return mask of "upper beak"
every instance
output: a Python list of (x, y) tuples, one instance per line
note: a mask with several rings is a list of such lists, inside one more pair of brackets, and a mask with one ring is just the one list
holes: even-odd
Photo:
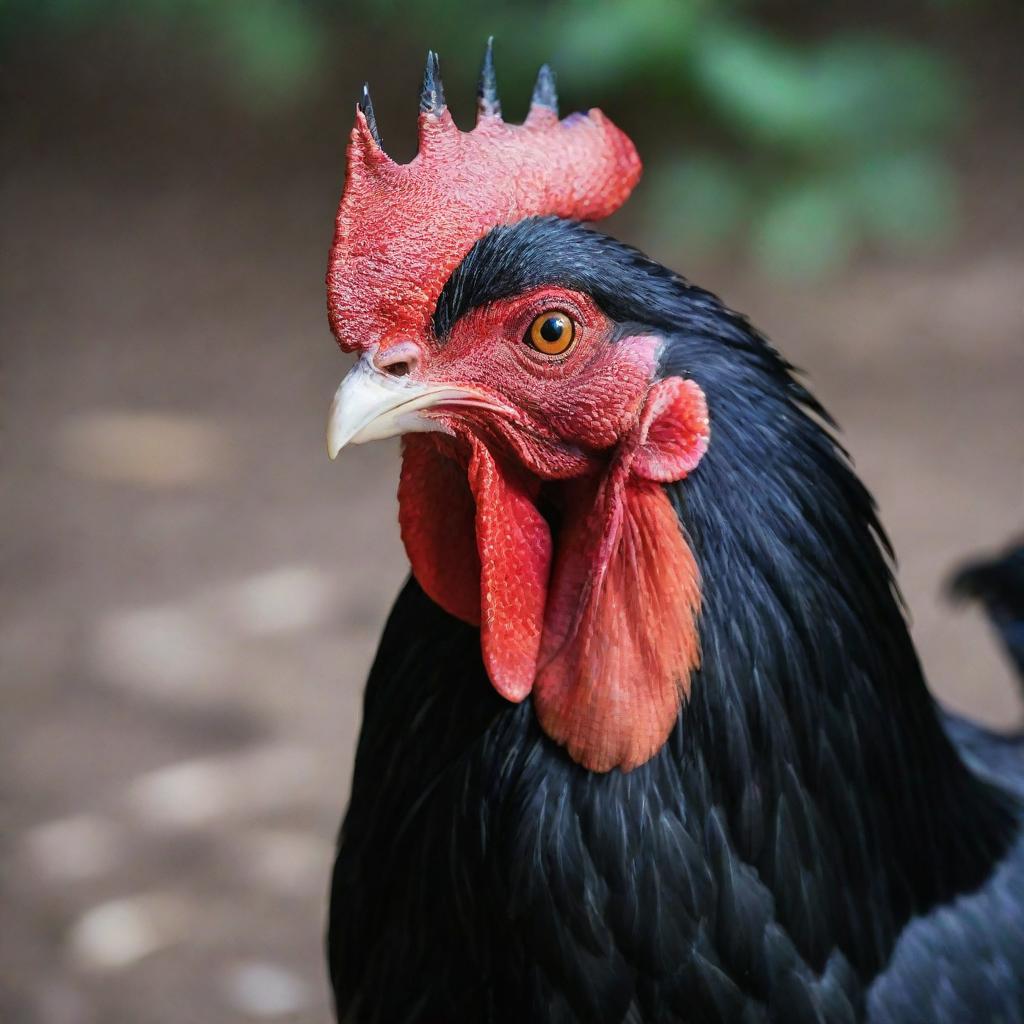
[(424, 415), (424, 411), (442, 404), (486, 408), (497, 411), (502, 409), (479, 392), (445, 384), (430, 384), (404, 377), (396, 377), (378, 370), (374, 365), (370, 353), (365, 353), (342, 381), (336, 392), (330, 408), (327, 429), (327, 449), (331, 460), (347, 443), (360, 443), (412, 432), (445, 431), (445, 427), (435, 419)]

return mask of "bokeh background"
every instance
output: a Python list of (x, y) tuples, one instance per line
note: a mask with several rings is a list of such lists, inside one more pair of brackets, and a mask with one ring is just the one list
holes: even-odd
[(522, 117), (538, 63), (553, 61), (565, 110), (599, 104), (636, 139), (649, 171), (612, 230), (717, 291), (756, 320), (801, 367), (833, 413), (894, 537), (918, 645), (942, 700), (1000, 726), (1018, 721), (1011, 676), (976, 612), (951, 610), (940, 593), (945, 575), (961, 557), (1001, 545), (1024, 524), (1024, 80), (1020, 56), (1024, 11), (1017, 0), (914, 0), (905, 4), (664, 0), (564, 4), (297, 0), (5, 0), (0, 7), (2, 114), (2, 507), (0, 775), (0, 1020), (49, 1024), (327, 1019), (321, 936), (333, 836), (345, 804), (363, 681), (386, 610), (407, 569), (395, 525), (396, 443), (357, 448), (330, 465), (322, 440), (327, 404), (347, 365), (325, 327), (323, 275), (357, 88), (369, 78), (386, 146), (400, 159), (413, 154), (418, 83), (427, 46), (438, 48), (456, 120), (472, 124), (474, 79), (485, 37), (494, 32), (506, 116)]

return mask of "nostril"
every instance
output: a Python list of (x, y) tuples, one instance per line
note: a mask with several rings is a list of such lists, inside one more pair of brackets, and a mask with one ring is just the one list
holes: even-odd
[(413, 372), (420, 362), (420, 356), (419, 347), (413, 342), (406, 341), (398, 343), (376, 353), (373, 358), (374, 365), (380, 371), (393, 377), (403, 377)]

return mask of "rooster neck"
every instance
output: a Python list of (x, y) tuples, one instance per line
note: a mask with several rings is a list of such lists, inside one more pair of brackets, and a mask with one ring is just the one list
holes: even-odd
[(973, 775), (951, 744), (926, 685), (891, 573), (891, 555), (870, 496), (820, 419), (828, 415), (792, 377), (788, 365), (741, 320), (722, 310), (720, 328), (734, 332), (733, 344), (692, 334), (674, 339), (666, 351), (664, 373), (692, 366), (712, 409), (712, 441), (707, 455), (690, 480), (668, 487), (682, 527), (691, 538), (702, 576), (701, 665), (679, 728), (707, 772), (713, 801), (721, 807), (737, 850), (745, 861), (760, 864), (780, 854), (764, 848), (788, 821), (789, 854), (805, 864), (834, 857), (838, 883), (870, 903), (882, 899), (896, 922), (979, 884), (1013, 838), (1016, 820), (1005, 795)]

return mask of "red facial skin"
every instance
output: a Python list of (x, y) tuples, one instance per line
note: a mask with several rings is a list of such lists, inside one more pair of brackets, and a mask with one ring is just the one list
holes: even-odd
[[(458, 322), (446, 343), (422, 350), (411, 378), (472, 389), (501, 410), (438, 406), (427, 413), (444, 433), (406, 435), (399, 497), (402, 534), (415, 575), (430, 597), (455, 616), (480, 626), (484, 662), (494, 687), (510, 701), (532, 694), (540, 725), (582, 765), (596, 771), (634, 768), (651, 757), (667, 739), (699, 658), (695, 620), (701, 599), (696, 565), (661, 483), (681, 479), (696, 467), (708, 443), (708, 417), (703, 395), (694, 382), (671, 378), (652, 384), (660, 342), (650, 335), (613, 340), (613, 326), (586, 295), (546, 286), (473, 311)], [(566, 312), (577, 326), (573, 347), (562, 356), (543, 355), (523, 340), (534, 318), (550, 309)], [(561, 527), (554, 538), (537, 505), (542, 500), (557, 509)]]

